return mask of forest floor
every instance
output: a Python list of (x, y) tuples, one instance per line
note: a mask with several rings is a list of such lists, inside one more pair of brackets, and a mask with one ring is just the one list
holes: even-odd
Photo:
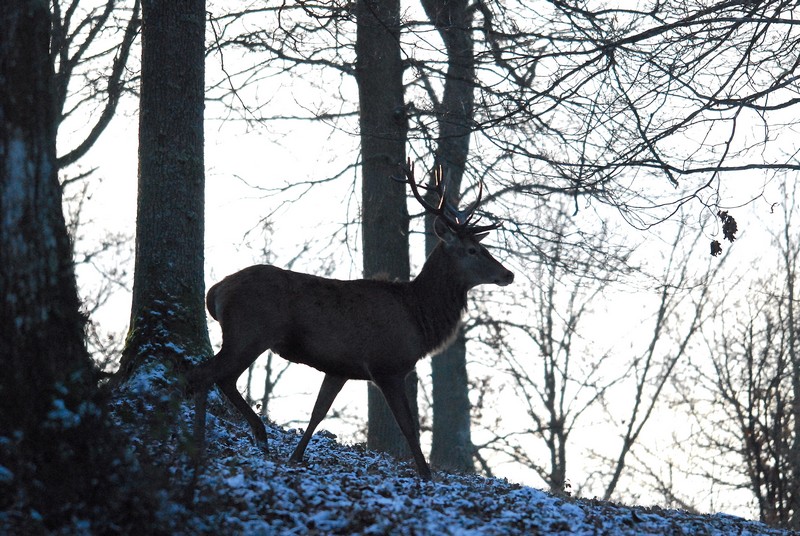
[[(632, 535), (651, 534), (688, 535), (780, 535), (792, 533), (726, 514), (702, 515), (652, 506), (627, 506), (604, 501), (559, 496), (504, 480), (471, 475), (458, 475), (435, 471), (433, 482), (419, 481), (412, 465), (363, 448), (339, 444), (333, 435), (323, 431), (316, 434), (308, 447), (303, 464), (291, 464), (287, 461), (302, 432), (269, 426), (269, 451), (267, 455), (253, 443), (248, 427), (239, 416), (227, 410), (217, 396), (210, 397), (206, 436), (207, 449), (204, 465), (196, 478), (175, 429), (191, 430), (192, 404), (182, 403), (178, 412), (185, 426), (174, 427), (159, 439), (152, 433), (144, 433), (129, 419), (121, 419), (120, 425), (130, 434), (140, 457), (169, 470), (172, 489), (156, 514), (161, 531), (166, 527), (174, 534), (305, 535), (309, 534), (474, 535)], [(117, 401), (117, 414), (158, 415), (152, 402), (128, 400)]]

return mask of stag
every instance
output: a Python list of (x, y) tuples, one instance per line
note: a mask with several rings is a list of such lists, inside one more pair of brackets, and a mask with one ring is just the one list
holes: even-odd
[[(219, 354), (190, 371), (189, 383), (198, 394), (196, 426), (204, 427), (206, 391), (215, 383), (248, 422), (257, 441), (266, 448), (267, 436), (264, 423), (236, 389), (237, 378), (265, 351), (270, 349), (291, 362), (306, 364), (322, 371), (325, 375), (307, 427), (289, 460), (299, 463), (315, 430), (327, 413), (344, 384), (351, 379), (372, 381), (382, 393), (410, 447), (420, 478), (431, 479), (430, 469), (421, 450), (408, 400), (404, 388), (404, 380), (420, 359), (449, 344), (456, 332), (467, 304), (467, 291), (480, 284), (509, 285), (515, 276), (498, 261), (479, 243), (496, 225), (477, 225), (472, 216), (481, 200), (482, 184), (475, 202), (462, 211), (448, 202), (440, 167), (435, 173), (434, 187), (417, 184), (410, 161), (403, 169), (405, 178), (396, 179), (409, 185), (414, 196), (427, 211), (435, 215), (434, 230), (440, 241), (429, 256), (417, 277), (409, 282), (364, 279), (343, 281), (294, 272), (268, 265), (251, 266), (225, 278), (210, 289), (207, 295), (207, 306), (211, 316), (221, 324), (223, 341)], [(420, 192), (420, 188), (438, 196), (438, 203), (429, 203)]]

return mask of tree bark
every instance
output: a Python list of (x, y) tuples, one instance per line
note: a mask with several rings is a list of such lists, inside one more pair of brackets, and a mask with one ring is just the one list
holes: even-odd
[[(473, 122), (475, 66), (474, 45), (471, 33), (472, 11), (466, 0), (423, 0), (422, 4), (430, 21), (437, 28), (447, 50), (448, 66), (442, 100), (435, 110), (438, 126), (438, 133), (434, 166), (443, 166), (448, 183), (448, 191), (457, 196), (460, 188), (468, 155)], [(474, 472), (473, 453), (474, 447), (471, 441), (469, 387), (466, 366), (466, 341), (462, 327), (455, 343), (432, 358), (433, 426), (431, 465), (461, 472)], [(430, 254), (439, 241), (433, 231), (433, 218), (426, 217), (426, 253)], [(457, 198), (450, 201), (456, 204)]]
[[(361, 144), (362, 148), (362, 233), (364, 277), (385, 277), (391, 279), (408, 280), (410, 273), (408, 250), (408, 216), (404, 184), (389, 179), (398, 173), (400, 164), (405, 161), (405, 147), (408, 128), (404, 102), (403, 67), (400, 46), (400, 5), (398, 0), (361, 0), (357, 3), (356, 76), (359, 91)], [(390, 411), (378, 389), (370, 383), (368, 390), (368, 447), (402, 457), (410, 457), (410, 451)], [(416, 372), (411, 372), (406, 381), (407, 394), (415, 416), (418, 411), (416, 401)]]
[(433, 441), (431, 455), (431, 463), (437, 467), (453, 471), (470, 473), (474, 471), (473, 455), (474, 449), (471, 439), (470, 427), (471, 405), (468, 395), (468, 378), (466, 366), (466, 338), (462, 328), (452, 345), (433, 357), (432, 365), (433, 401)]
[(80, 313), (69, 240), (62, 211), (56, 161), (56, 117), (53, 94), (53, 72), (49, 57), (49, 13), (45, 2), (14, 1), (0, 12), (0, 33), (4, 36), (0, 48), (0, 139), (0, 256), (3, 268), (0, 272), (0, 333), (0, 355), (3, 359), (2, 390), (2, 429), (4, 433), (17, 429), (32, 432), (52, 408), (57, 382), (73, 383), (70, 377), (75, 371), (82, 376), (77, 382), (81, 391), (91, 385), (91, 364), (83, 342), (84, 319)]
[[(34, 515), (10, 516), (2, 524), (17, 534), (41, 534), (66, 530), (77, 518), (89, 523), (88, 532), (101, 533), (94, 528), (112, 516), (118, 530), (127, 530), (126, 514), (112, 511), (122, 504), (131, 511), (131, 501), (119, 498), (134, 489), (130, 474), (123, 475), (125, 455), (108, 421), (97, 386), (97, 375), (84, 343), (84, 318), (80, 310), (69, 240), (62, 209), (56, 154), (57, 111), (53, 67), (49, 49), (51, 16), (47, 2), (27, 0), (5, 0), (0, 7), (0, 207), (0, 397), (0, 462), (4, 475), (0, 482), (0, 508)], [(140, 517), (139, 526), (148, 521)]]
[(125, 380), (144, 362), (152, 358), (159, 364), (189, 356), (209, 356), (211, 352), (206, 323), (204, 297), (204, 138), (203, 128), (205, 0), (178, 2), (145, 0), (142, 4), (142, 67), (139, 134), (139, 173), (135, 267), (130, 328), (120, 367), (120, 380)]

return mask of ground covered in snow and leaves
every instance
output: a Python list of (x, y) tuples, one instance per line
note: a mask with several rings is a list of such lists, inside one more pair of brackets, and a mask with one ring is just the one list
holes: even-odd
[(58, 503), (62, 515), (56, 524), (33, 509), (22, 487), (0, 512), (0, 534), (48, 534), (83, 535), (107, 534), (232, 535), (615, 535), (667, 534), (672, 535), (781, 535), (790, 533), (724, 514), (700, 515), (655, 507), (624, 506), (602, 501), (562, 497), (497, 479), (435, 472), (433, 482), (419, 481), (412, 466), (358, 446), (340, 445), (330, 433), (320, 432), (312, 439), (302, 465), (286, 462), (300, 437), (300, 431), (269, 427), (269, 454), (265, 454), (251, 439), (248, 426), (216, 394), (210, 397), (206, 433), (207, 451), (200, 471), (195, 471), (194, 455), (198, 452), (192, 435), (193, 407), (175, 388), (158, 389), (151, 380), (158, 375), (163, 386), (165, 369), (156, 366), (155, 376), (141, 376), (127, 384), (126, 393), (112, 400), (113, 429), (122, 433), (123, 457), (94, 473), (106, 475), (109, 485), (95, 485), (96, 493), (79, 504)]
[[(207, 427), (207, 452), (204, 468), (194, 480), (186, 452), (190, 441), (175, 439), (191, 428), (192, 406), (183, 402), (177, 409), (179, 426), (154, 426), (159, 414), (153, 402), (126, 400), (116, 402), (121, 425), (133, 438), (138, 454), (149, 463), (166, 467), (172, 479), (160, 510), (154, 519), (160, 530), (178, 534), (375, 534), (542, 535), (546, 534), (595, 535), (659, 534), (682, 535), (770, 535), (789, 534), (758, 523), (727, 515), (698, 515), (655, 507), (623, 506), (601, 501), (560, 497), (498, 479), (437, 473), (431, 483), (418, 480), (412, 466), (360, 447), (340, 445), (330, 433), (318, 432), (308, 447), (304, 463), (297, 465), (286, 462), (300, 436), (300, 431), (269, 428), (270, 451), (267, 456), (252, 442), (247, 425), (212, 396)], [(140, 433), (141, 420), (129, 418), (135, 413), (150, 419), (147, 433)]]

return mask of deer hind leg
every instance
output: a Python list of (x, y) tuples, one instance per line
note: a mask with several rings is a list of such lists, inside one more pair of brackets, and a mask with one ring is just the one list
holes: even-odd
[[(236, 387), (236, 381), (241, 374), (261, 353), (260, 346), (254, 345), (243, 349), (226, 345), (224, 341), (221, 350), (211, 359), (199, 365), (189, 372), (189, 386), (196, 394), (196, 427), (205, 428), (205, 404), (197, 404), (201, 397), (205, 397), (212, 385), (216, 384), (219, 388), (247, 421), (250, 426), (257, 443), (266, 450), (267, 440), (266, 428), (263, 422), (239, 393)], [(195, 435), (199, 442), (201, 435), (197, 430)]]
[(422, 479), (430, 480), (432, 475), (428, 464), (422, 452), (416, 430), (413, 417), (405, 391), (405, 382), (403, 377), (396, 378), (393, 377), (374, 381), (382, 392), (393, 415), (410, 448), (417, 467), (417, 472)]
[(247, 421), (251, 429), (257, 444), (266, 452), (268, 448), (268, 442), (265, 423), (263, 421), (242, 396), (235, 385), (239, 375), (235, 375), (226, 378), (217, 382), (217, 385), (220, 389), (239, 412)]
[(210, 389), (215, 383), (219, 384), (220, 380), (232, 376), (238, 377), (262, 352), (256, 347), (243, 349), (223, 343), (222, 348), (215, 356), (201, 363), (193, 368), (187, 373), (188, 385), (191, 392), (195, 392)]
[(330, 374), (326, 374), (319, 392), (307, 427), (300, 441), (291, 456), (290, 461), (295, 463), (301, 461), (305, 450), (316, 428), (326, 415), (336, 397), (346, 382), (347, 378)]
[(217, 356), (199, 365), (188, 371), (187, 376), (187, 384), (189, 392), (193, 395), (195, 408), (194, 423), (194, 428), (193, 432), (195, 445), (195, 465), (199, 468), (202, 459), (205, 455), (205, 435), (208, 391), (214, 383), (213, 374), (213, 368), (209, 366), (210, 362), (215, 360)]

